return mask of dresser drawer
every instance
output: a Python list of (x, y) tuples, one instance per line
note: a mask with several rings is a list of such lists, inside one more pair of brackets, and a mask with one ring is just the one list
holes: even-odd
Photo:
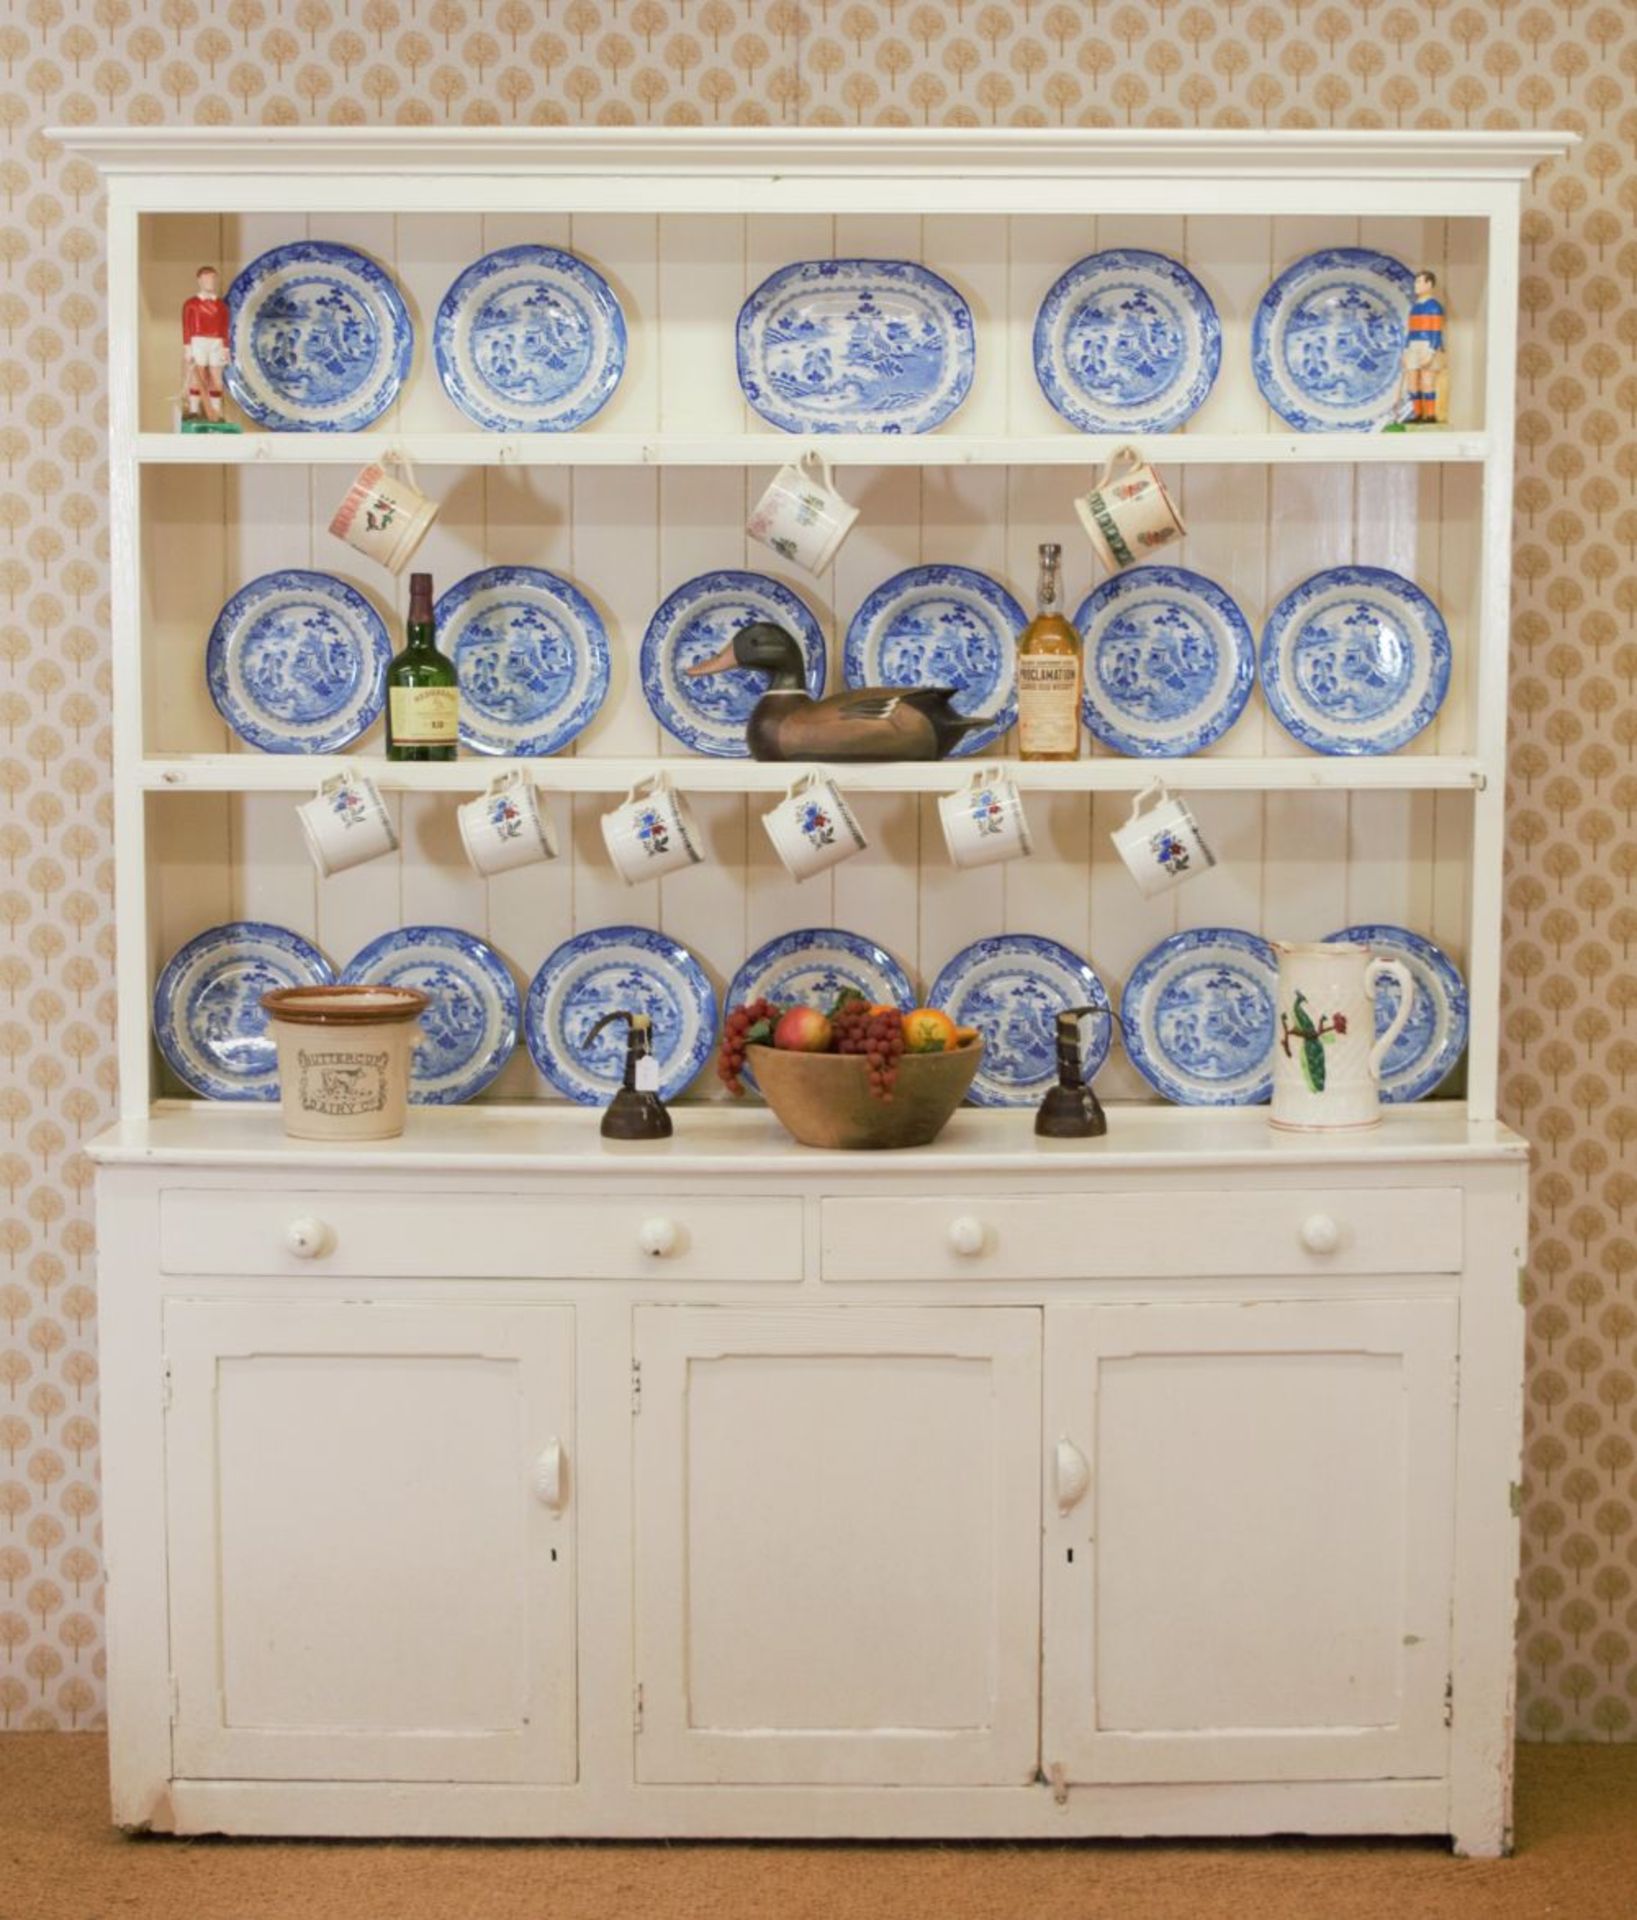
[(802, 1278), (802, 1212), (799, 1198), (698, 1198), (682, 1195), (556, 1199), (500, 1194), (170, 1189), (160, 1195), (161, 1268), (169, 1274), (636, 1279), (795, 1282)]
[(1459, 1189), (1179, 1190), (1157, 1188), (1137, 1193), (981, 1196), (943, 1200), (829, 1198), (822, 1203), (822, 1275), (828, 1281), (983, 1279), (1222, 1278), (1319, 1274), (1447, 1273), (1459, 1270), (1462, 1258), (1462, 1197)]

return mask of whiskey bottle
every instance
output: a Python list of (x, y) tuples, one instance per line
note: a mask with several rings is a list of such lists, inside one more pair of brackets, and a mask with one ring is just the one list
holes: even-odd
[(1066, 761), (1078, 758), (1081, 728), (1082, 638), (1061, 610), (1059, 572), (1061, 549), (1058, 543), (1042, 543), (1039, 548), (1040, 566), (1036, 614), (1024, 632), (1018, 647), (1018, 748), (1022, 760)]
[(459, 701), (456, 665), (437, 649), (432, 600), (432, 575), (425, 573), (411, 574), (406, 645), (387, 668), (387, 759), (402, 762), (442, 762), (457, 758)]

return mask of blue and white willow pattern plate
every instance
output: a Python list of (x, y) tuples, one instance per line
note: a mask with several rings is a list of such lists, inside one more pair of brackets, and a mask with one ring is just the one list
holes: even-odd
[(1128, 1055), (1147, 1081), (1166, 1098), (1183, 1105), (1250, 1105), (1268, 1100), (1271, 1092), (1278, 961), (1270, 944), (1255, 934), (1231, 928), (1204, 928), (1176, 934), (1156, 945), (1129, 975), (1121, 1002), (1122, 1033)]
[(456, 664), (460, 695), (460, 745), (472, 752), (539, 757), (559, 751), (587, 726), (605, 700), (612, 676), (609, 643), (601, 619), (585, 595), (568, 581), (544, 569), (518, 566), (485, 568), (460, 580), (440, 597), (433, 611), (441, 648)]
[(279, 1097), (276, 1046), (259, 998), (275, 988), (332, 984), (335, 977), (330, 964), (314, 946), (290, 930), (266, 923), (239, 920), (208, 929), (185, 944), (169, 959), (156, 984), (153, 1002), (154, 1034), (162, 1056), (179, 1078), (195, 1092), (214, 1099), (271, 1102)]
[(224, 720), (248, 744), (268, 753), (334, 753), (359, 738), (380, 718), (385, 702), (385, 674), (393, 652), (385, 622), (362, 594), (342, 580), (321, 572), (289, 568), (264, 575), (244, 585), (220, 610), (206, 645), (206, 680), (212, 700)]
[(1261, 642), (1260, 672), (1264, 696), (1275, 718), (1301, 745), (1328, 755), (1372, 755), (1393, 752), (1421, 733), (1436, 715), (1449, 689), (1452, 654), (1449, 633), (1435, 604), (1416, 584), (1389, 570), (1367, 566), (1341, 566), (1316, 573), (1281, 599), (1267, 619)]
[(963, 716), (984, 718), (990, 724), (962, 738), (950, 758), (983, 753), (1013, 725), (1016, 715), (1016, 647), (1028, 621), (1023, 608), (1001, 584), (982, 572), (962, 566), (928, 565), (907, 569), (876, 586), (854, 615), (845, 640), (843, 670), (848, 687), (947, 687), (954, 691), (953, 707)]
[(1110, 249), (1088, 256), (1069, 268), (1048, 292), (1037, 314), (1033, 339), (1035, 372), (1047, 400), (1068, 423), (1085, 432), (1163, 432), (1177, 427), (1199, 409), (1215, 382), (1221, 363), (1221, 327), (1214, 305), (1197, 279), (1179, 263), (1162, 254), (1141, 249)]
[(607, 280), (575, 255), (548, 245), (522, 244), (493, 251), (463, 271), (443, 295), (433, 328), (433, 353), (439, 376), (451, 400), (478, 425), (493, 431), (567, 431), (581, 426), (606, 404), (619, 383), (627, 358), (627, 331), (622, 309)]
[(232, 398), (252, 421), (274, 430), (353, 432), (370, 425), (394, 402), (409, 372), (414, 328), (395, 282), (372, 259), (352, 248), (330, 242), (298, 241), (272, 249), (242, 268), (228, 290), (232, 354), (223, 379)]
[(1082, 602), (1073, 620), (1084, 643), (1085, 681), (1082, 710), (1085, 725), (1098, 740), (1119, 753), (1136, 756), (1176, 756), (1196, 753), (1220, 738), (1242, 714), (1254, 683), (1256, 651), (1252, 630), (1234, 599), (1210, 579), (1181, 567), (1143, 564), (1111, 576)]
[[(914, 988), (907, 973), (890, 953), (866, 938), (839, 928), (807, 928), (780, 935), (763, 944), (742, 963), (730, 982), (723, 1003), (727, 1009), (764, 997), (781, 1006), (805, 1005), (827, 1013), (844, 990), (851, 988), (872, 1003), (893, 1004), (906, 1011), (915, 1005)], [(748, 1064), (740, 1075), (749, 1085), (757, 1085)]]
[[(974, 941), (945, 964), (929, 991), (927, 1004), (943, 1009), (957, 1025), (978, 1027), (983, 1038), (984, 1054), (967, 1098), (982, 1107), (1032, 1107), (1056, 1081), (1056, 1019), (1059, 1012), (1079, 1004), (1108, 1008), (1109, 996), (1091, 964), (1057, 941), (1038, 935), (1006, 934)], [(1082, 1023), (1084, 1076), (1088, 1082), (1107, 1058), (1113, 1021), (1090, 1016)]]
[[(1401, 960), (1410, 972), (1416, 991), (1410, 1017), (1384, 1058), (1380, 1086), (1381, 1099), (1395, 1103), (1418, 1101), (1439, 1086), (1456, 1065), (1467, 1043), (1469, 1019), (1468, 993), (1461, 974), (1445, 952), (1426, 937), (1392, 924), (1364, 923), (1340, 929), (1325, 939), (1367, 945), (1375, 955)], [(1376, 996), (1376, 1033), (1383, 1033), (1397, 1013), (1400, 991), (1390, 978), (1382, 981)]]
[(946, 280), (915, 263), (897, 260), (838, 259), (796, 262), (770, 275), (742, 304), (736, 330), (738, 377), (751, 406), (774, 426), (793, 433), (875, 432), (920, 433), (934, 429), (958, 409), (971, 387), (976, 360), (973, 316), (965, 299)]
[(526, 1001), (523, 1032), (537, 1068), (560, 1092), (579, 1105), (605, 1105), (622, 1082), (627, 1034), (624, 1022), (614, 1022), (588, 1045), (589, 1031), (603, 1015), (618, 1009), (650, 1014), (653, 1022), (653, 1050), (659, 1065), (659, 1095), (668, 1102), (684, 1091), (711, 1057), (717, 1034), (717, 1009), (710, 983), (698, 961), (686, 947), (658, 932), (632, 925), (615, 925), (572, 936), (552, 952), (533, 978)]
[(697, 679), (687, 678), (686, 669), (713, 656), (746, 625), (767, 620), (793, 634), (804, 655), (806, 690), (815, 699), (822, 696), (827, 676), (823, 630), (803, 600), (779, 581), (758, 572), (722, 569), (695, 577), (673, 591), (653, 614), (645, 633), (639, 657), (639, 676), (650, 708), (669, 733), (693, 751), (716, 757), (748, 758), (746, 730), (750, 715), (769, 683), (765, 673), (735, 668)]
[(521, 1011), (518, 990), (502, 958), (483, 941), (453, 926), (417, 925), (390, 932), (365, 945), (349, 962), (340, 976), (344, 984), (417, 988), (429, 996), (412, 1058), (409, 1098), (413, 1103), (443, 1105), (465, 1102), (488, 1086), (502, 1070), (516, 1048)]
[(1320, 250), (1305, 257), (1278, 276), (1263, 296), (1253, 320), (1251, 345), (1253, 373), (1264, 398), (1287, 423), (1302, 431), (1374, 431), (1386, 425), (1394, 414), (1408, 313), (1414, 297), (1414, 276), (1401, 262), (1371, 248), (1347, 247)]

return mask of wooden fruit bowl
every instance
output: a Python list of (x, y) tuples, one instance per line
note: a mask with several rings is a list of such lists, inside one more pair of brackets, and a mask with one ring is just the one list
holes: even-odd
[(747, 1049), (748, 1062), (768, 1106), (798, 1142), (818, 1148), (864, 1150), (924, 1146), (937, 1137), (967, 1093), (982, 1059), (982, 1042), (979, 1038), (945, 1053), (906, 1054), (900, 1058), (892, 1099), (884, 1102), (873, 1097), (863, 1056), (796, 1052), (754, 1044)]

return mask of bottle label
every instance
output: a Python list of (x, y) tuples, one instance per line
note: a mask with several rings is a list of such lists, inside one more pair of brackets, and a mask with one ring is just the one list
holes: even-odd
[(458, 740), (459, 696), (456, 687), (395, 687), (390, 690), (390, 739), (394, 746), (419, 745), (435, 746), (455, 744)]
[(1073, 655), (1022, 654), (1017, 661), (1019, 751), (1024, 755), (1043, 753), (1074, 753), (1078, 748), (1080, 663)]

